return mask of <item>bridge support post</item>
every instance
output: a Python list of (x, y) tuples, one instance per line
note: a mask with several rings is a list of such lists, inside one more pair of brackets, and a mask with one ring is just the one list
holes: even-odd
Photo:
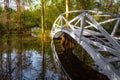
[(81, 20), (81, 27), (80, 25), (81, 29), (81, 30), (79, 38), (79, 42), (81, 42), (81, 39), (85, 25), (85, 23), (86, 11), (85, 13), (84, 11), (83, 16)]
[(116, 24), (111, 34), (111, 36), (114, 36), (118, 27), (120, 23), (120, 19), (119, 19)]

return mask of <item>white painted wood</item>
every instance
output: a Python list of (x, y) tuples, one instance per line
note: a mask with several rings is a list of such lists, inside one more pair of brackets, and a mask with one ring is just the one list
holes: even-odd
[(59, 68), (63, 68), (62, 69), (69, 79), (72, 80), (70, 77), (61, 65), (62, 65), (57, 55), (57, 54), (54, 43), (53, 44), (53, 39), (51, 42), (52, 51), (54, 54), (54, 59), (57, 64), (58, 67), (59, 65)]
[(115, 69), (114, 68), (110, 63), (104, 61), (104, 58), (99, 54), (101, 53), (96, 52), (92, 46), (91, 46), (86, 42), (83, 41), (80, 43), (83, 47), (90, 55), (94, 61), (98, 64), (100, 68), (104, 70), (104, 73), (108, 76), (110, 80), (120, 80), (120, 72)]
[(116, 51), (116, 50), (109, 47), (98, 42), (93, 41), (87, 38), (84, 38), (84, 40), (90, 44), (97, 46), (100, 50), (101, 48), (101, 51), (105, 51), (110, 53), (111, 54), (116, 56), (120, 58), (120, 52)]
[(119, 18), (111, 34), (111, 36), (114, 36), (116, 32), (118, 27), (119, 27), (120, 23), (120, 19)]
[[(80, 14), (72, 19), (73, 20), (67, 21), (67, 20), (64, 16), (66, 13), (61, 14), (55, 21), (52, 28), (51, 33), (52, 38), (56, 36), (58, 32), (63, 32), (68, 34), (69, 35), (79, 43), (88, 53), (99, 67), (104, 70), (104, 74), (106, 74), (109, 78), (111, 80), (120, 80), (120, 71), (116, 69), (115, 68), (110, 62), (119, 61), (120, 59), (120, 45), (117, 41), (116, 38), (113, 37), (100, 25), (103, 24), (117, 20), (115, 21), (117, 21), (114, 29), (112, 35), (114, 34), (119, 24), (120, 18), (116, 18), (117, 15), (109, 14), (105, 14), (101, 12), (97, 12), (89, 10), (77, 10), (75, 11), (71, 11), (67, 13), (78, 13)], [(95, 13), (92, 15), (96, 15), (102, 17), (109, 16), (113, 16), (114, 18), (100, 22), (99, 23), (96, 21), (94, 19), (89, 13)], [(108, 52), (113, 55), (115, 55), (110, 58), (108, 57), (103, 57), (101, 53), (99, 52), (104, 51)], [(93, 31), (88, 29), (90, 27), (92, 27), (98, 30), (98, 33), (97, 31)], [(64, 28), (68, 25), (70, 26), (69, 30), (68, 28)], [(97, 36), (103, 36), (106, 38), (100, 38)], [(79, 26), (76, 25), (80, 22), (82, 24)], [(90, 24), (87, 26), (85, 26), (85, 22), (86, 23)], [(91, 36), (91, 38), (87, 38), (87, 36)], [(92, 45), (96, 46), (98, 48), (93, 47)], [(74, 22), (76, 24), (71, 24)], [(86, 17), (88, 18), (86, 21)], [(107, 40), (109, 41), (104, 41)], [(59, 35), (58, 36), (59, 38)], [(99, 41), (101, 42), (98, 42)], [(114, 57), (115, 56), (117, 57)]]
[[(107, 20), (97, 23), (100, 25), (103, 24), (114, 21), (118, 19), (119, 18), (115, 18)], [(85, 21), (91, 25), (85, 27), (88, 28), (96, 25), (88, 21)]]
[(107, 31), (105, 31), (105, 29), (95, 21), (91, 15), (87, 14), (86, 15), (91, 21), (92, 22), (97, 26), (93, 26), (102, 33), (110, 42), (116, 49), (117, 50), (120, 52), (120, 45), (111, 37)]
[(83, 34), (84, 26), (85, 28), (85, 22), (86, 14), (85, 11), (81, 19), (81, 26), (80, 24), (81, 29), (79, 37), (79, 42), (81, 42), (81, 38)]
[(120, 62), (120, 58), (111, 56), (110, 57), (106, 57), (105, 60), (105, 61), (109, 62), (113, 62), (118, 61)]

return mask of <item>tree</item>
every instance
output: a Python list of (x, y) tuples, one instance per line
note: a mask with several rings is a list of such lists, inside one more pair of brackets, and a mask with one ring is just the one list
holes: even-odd
[(45, 12), (44, 8), (45, 10), (44, 2), (45, 0), (41, 0), (42, 6), (41, 4), (42, 9), (41, 7), (42, 11), (41, 9), (42, 16), (41, 14), (41, 19), (42, 23), (41, 21), (42, 25), (41, 23), (42, 29), (42, 40), (43, 38), (42, 43), (42, 58), (43, 56), (42, 63), (42, 79), (44, 80), (45, 78), (45, 41), (44, 43), (45, 39), (45, 32), (44, 34), (45, 30), (45, 13), (44, 10)]
[[(66, 0), (66, 12), (69, 12), (69, 8), (70, 0)], [(69, 22), (69, 13), (66, 14), (66, 18)], [(67, 26), (68, 28), (70, 27), (68, 26)]]
[(82, 10), (86, 10), (93, 9), (94, 4), (94, 0), (76, 0), (75, 6), (76, 4), (76, 9)]
[(16, 0), (17, 8), (17, 24), (18, 32), (20, 32), (21, 24), (21, 15), (20, 17), (21, 13), (21, 0)]
[(44, 31), (45, 25), (45, 12), (44, 8), (45, 8), (44, 4), (44, 0), (41, 0), (42, 5), (41, 6), (42, 8), (41, 13), (42, 13), (41, 17), (42, 25), (41, 24), (42, 28), (42, 33), (44, 33), (45, 29)]
[(111, 12), (112, 8), (112, 0), (108, 0), (108, 12)]
[(10, 18), (9, 5), (9, 0), (5, 0), (6, 4), (5, 4), (6, 16), (6, 26), (9, 34), (11, 28), (10, 23)]
[[(66, 51), (67, 49), (72, 49), (74, 47), (73, 39), (69, 36), (65, 32), (61, 40), (62, 47), (63, 51)], [(69, 8), (70, 8), (70, 0), (66, 0), (66, 12), (69, 12)], [(69, 16), (69, 13), (66, 13), (66, 19), (67, 19), (67, 21), (69, 21), (69, 18), (70, 16)], [(70, 26), (69, 25), (66, 26), (66, 28), (70, 28)], [(66, 23), (66, 24), (68, 24)], [(72, 50), (71, 51), (72, 51)]]

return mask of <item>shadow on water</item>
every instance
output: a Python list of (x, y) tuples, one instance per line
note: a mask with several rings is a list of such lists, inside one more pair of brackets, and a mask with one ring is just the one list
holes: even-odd
[[(59, 80), (59, 77), (55, 67), (52, 55), (50, 44), (49, 42), (46, 42), (46, 55), (44, 56), (45, 60), (45, 63), (43, 63), (43, 59), (41, 47), (42, 47), (41, 38), (37, 38), (30, 36), (32, 35), (26, 34), (28, 35), (14, 34), (8, 34), (0, 37), (0, 80), (44, 80)], [(43, 74), (44, 72), (44, 76)]]
[[(62, 76), (65, 78), (63, 79), (70, 80), (109, 80), (106, 76), (100, 73), (96, 70), (92, 68), (93, 64), (94, 64), (92, 60), (89, 55), (87, 55), (85, 51), (84, 51), (82, 47), (81, 47), (76, 43), (74, 47), (72, 47), (65, 45), (64, 46), (63, 42), (61, 46), (60, 42), (61, 44), (61, 40), (53, 40), (55, 41), (51, 44), (54, 45), (55, 49), (54, 51), (53, 49), (54, 53), (56, 62), (61, 71), (62, 74), (60, 75), (64, 75), (63, 74), (67, 76)], [(68, 40), (68, 42), (72, 43), (69, 41), (73, 41), (74, 40)]]

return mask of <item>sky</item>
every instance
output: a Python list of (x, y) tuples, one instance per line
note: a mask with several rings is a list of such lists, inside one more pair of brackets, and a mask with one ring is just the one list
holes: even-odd
[[(40, 0), (34, 0), (29, 8), (28, 4), (27, 6), (26, 4), (25, 8), (28, 9), (31, 7), (33, 10), (35, 6), (38, 6), (38, 8), (40, 4)], [(10, 0), (10, 5), (9, 3), (10, 8), (17, 10), (16, 9), (16, 5), (15, 0)], [(4, 0), (0, 0), (0, 4), (1, 4), (3, 8), (4, 6)]]
[[(10, 0), (10, 6), (9, 4), (10, 8), (16, 9), (15, 8), (16, 6), (14, 0)], [(3, 8), (4, 6), (4, 0), (0, 0), (0, 4), (1, 4)]]
[[(26, 9), (30, 9), (31, 6), (31, 10), (32, 9), (36, 8), (34, 7), (39, 8), (40, 4), (40, 0), (31, 0), (33, 1), (30, 7), (26, 5), (25, 7)], [(17, 10), (16, 9), (16, 5), (15, 0), (10, 0), (10, 8)], [(4, 6), (4, 0), (0, 0), (0, 4), (1, 4), (3, 8)], [(120, 0), (113, 0), (115, 4), (116, 3), (119, 1), (120, 3)], [(105, 1), (103, 0), (96, 0), (94, 1), (100, 2), (101, 1)]]

